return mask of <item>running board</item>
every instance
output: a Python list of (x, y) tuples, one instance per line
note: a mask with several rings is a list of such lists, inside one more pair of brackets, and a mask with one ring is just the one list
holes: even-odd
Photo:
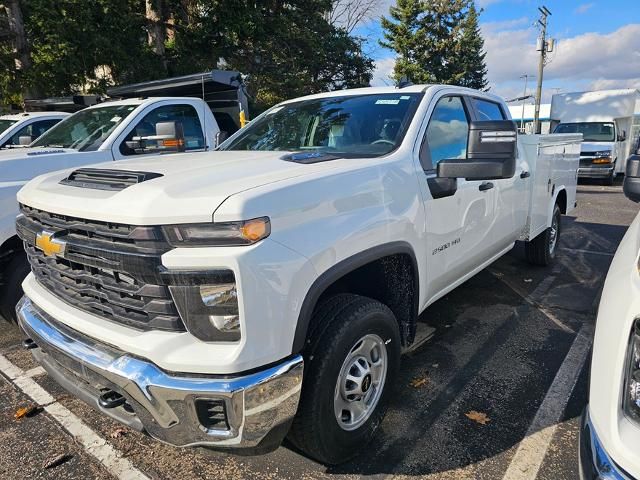
[(407, 347), (403, 347), (400, 354), (406, 354), (411, 353), (419, 348), (429, 341), (433, 337), (435, 333), (436, 329), (422, 322), (418, 322), (417, 325), (415, 337), (413, 343)]

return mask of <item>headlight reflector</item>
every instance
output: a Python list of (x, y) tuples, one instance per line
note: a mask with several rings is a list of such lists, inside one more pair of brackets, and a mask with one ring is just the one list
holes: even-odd
[(221, 246), (250, 245), (268, 237), (271, 231), (270, 221), (268, 217), (261, 217), (244, 221), (216, 223), (181, 224), (164, 226), (163, 230), (170, 244), (175, 247), (198, 246)]

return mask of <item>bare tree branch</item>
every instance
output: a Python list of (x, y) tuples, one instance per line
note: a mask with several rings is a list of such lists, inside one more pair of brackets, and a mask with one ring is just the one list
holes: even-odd
[(333, 0), (331, 9), (326, 16), (327, 21), (332, 25), (343, 29), (349, 34), (358, 26), (373, 18), (381, 5), (381, 0)]

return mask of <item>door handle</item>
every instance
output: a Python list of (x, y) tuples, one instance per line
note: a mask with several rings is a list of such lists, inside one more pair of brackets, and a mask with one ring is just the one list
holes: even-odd
[(494, 188), (494, 184), (491, 182), (482, 182), (484, 183), (480, 184), (479, 189), (481, 191), (485, 191)]
[(526, 171), (522, 171), (520, 175), (520, 178), (523, 179), (530, 177), (530, 172)]

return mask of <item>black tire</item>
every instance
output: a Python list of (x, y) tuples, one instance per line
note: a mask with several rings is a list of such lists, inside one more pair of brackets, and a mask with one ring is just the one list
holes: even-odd
[[(531, 241), (525, 243), (525, 252), (528, 262), (535, 265), (543, 266), (547, 266), (552, 263), (555, 258), (560, 239), (561, 229), (561, 212), (558, 204), (556, 203), (553, 210), (552, 227), (548, 228)], [(555, 230), (555, 241), (553, 241), (553, 233), (554, 225), (556, 225)]]
[(22, 282), (28, 274), (30, 270), (29, 264), (23, 251), (14, 251), (4, 265), (1, 273), (0, 296), (0, 315), (6, 320), (16, 322), (16, 315), (15, 308), (17, 303), (23, 295), (22, 286)]
[[(344, 462), (358, 453), (371, 439), (384, 416), (400, 363), (400, 334), (395, 316), (387, 306), (370, 298), (349, 294), (340, 294), (329, 298), (320, 304), (314, 312), (313, 324), (317, 326), (305, 351), (305, 370), (299, 408), (289, 433), (289, 438), (293, 444), (308, 455), (325, 464), (336, 464)], [(334, 408), (334, 396), (343, 366), (363, 337), (375, 336), (385, 343), (378, 348), (385, 348), (387, 367), (383, 386), (368, 418), (362, 417), (363, 423), (353, 430), (347, 431), (339, 423)]]

